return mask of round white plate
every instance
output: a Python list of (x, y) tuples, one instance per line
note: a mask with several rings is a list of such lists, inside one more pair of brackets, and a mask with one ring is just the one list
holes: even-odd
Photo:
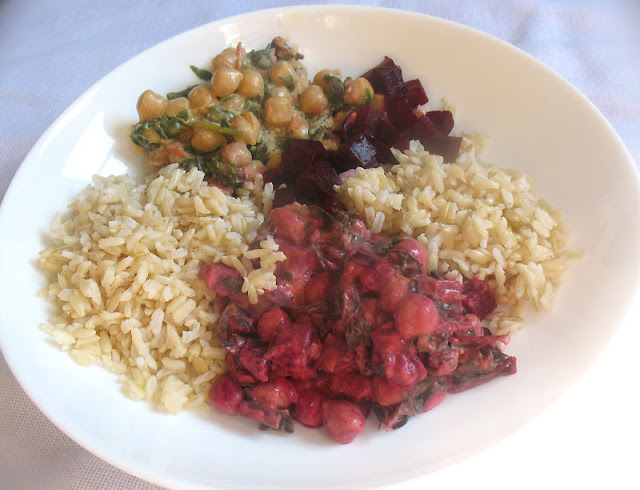
[[(481, 33), (443, 20), (397, 11), (355, 7), (319, 6), (262, 11), (214, 22), (161, 43), (119, 67), (79, 98), (40, 139), (17, 173), (0, 209), (0, 271), (0, 344), (6, 360), (29, 396), (53, 422), (84, 447), (124, 470), (165, 486), (185, 488), (231, 487), (236, 488), (368, 488), (405, 481), (457, 462), (505, 438), (543, 411), (576, 382), (597, 357), (630, 311), (638, 290), (640, 259), (639, 184), (633, 162), (615, 132), (589, 101), (559, 77), (523, 52)], [(341, 68), (343, 76), (360, 74), (389, 54), (403, 68), (405, 79), (420, 77), (432, 102), (445, 98), (457, 106), (456, 131), (475, 130), (492, 136), (485, 159), (526, 172), (534, 178), (539, 194), (565, 211), (567, 226), (575, 235), (575, 246), (587, 252), (585, 258), (572, 264), (551, 314), (530, 316), (526, 328), (514, 335), (507, 352), (517, 356), (519, 373), (451, 397), (430, 413), (413, 418), (403, 429), (389, 433), (378, 432), (373, 421), (363, 435), (347, 447), (331, 443), (322, 432), (298, 428), (293, 435), (259, 431), (251, 422), (206, 411), (166, 415), (152, 411), (147, 404), (129, 401), (120, 391), (114, 376), (99, 367), (82, 368), (52, 344), (37, 326), (47, 318), (48, 306), (35, 294), (45, 283), (36, 265), (50, 221), (95, 174), (131, 172), (142, 178), (142, 156), (133, 150), (127, 135), (136, 118), (135, 105), (138, 95), (148, 87), (162, 94), (197, 82), (187, 66), (204, 66), (223, 48), (242, 41), (248, 49), (261, 48), (275, 35), (284, 35), (302, 48), (310, 74), (324, 67)]]

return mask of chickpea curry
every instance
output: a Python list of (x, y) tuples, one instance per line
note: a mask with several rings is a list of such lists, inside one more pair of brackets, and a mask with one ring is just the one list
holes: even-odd
[(181, 91), (161, 95), (149, 90), (140, 95), (137, 105), (139, 120), (131, 132), (131, 140), (147, 153), (146, 161), (151, 168), (177, 163), (187, 169), (196, 167), (204, 172), (210, 181), (228, 188), (233, 188), (245, 180), (254, 178), (256, 174), (279, 167), (283, 147), (292, 139), (319, 141), (327, 150), (335, 150), (340, 142), (333, 132), (356, 108), (376, 103), (375, 92), (367, 78), (343, 79), (339, 70), (322, 69), (311, 80), (301, 60), (304, 55), (280, 37), (276, 37), (263, 49), (246, 52), (242, 44), (224, 50), (212, 59), (211, 71), (191, 66), (192, 71), (203, 81)]

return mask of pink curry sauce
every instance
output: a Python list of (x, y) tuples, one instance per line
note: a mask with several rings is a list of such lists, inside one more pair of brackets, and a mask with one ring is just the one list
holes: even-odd
[(243, 279), (237, 271), (220, 264), (206, 264), (200, 274), (222, 299), (223, 310), (218, 326), (221, 346), (228, 351), (226, 359), (229, 371), (216, 380), (209, 395), (214, 408), (223, 413), (245, 416), (258, 422), (260, 428), (293, 432), (294, 420), (309, 428), (323, 427), (330, 437), (340, 443), (350, 443), (363, 429), (371, 411), (386, 430), (401, 428), (410, 417), (429, 410), (441, 402), (448, 393), (457, 393), (516, 371), (516, 359), (503, 353), (501, 348), (508, 340), (506, 336), (493, 336), (480, 321), (497, 307), (490, 284), (475, 279), (461, 283), (426, 273), (427, 251), (416, 240), (382, 235), (370, 236), (363, 222), (353, 214), (339, 211), (329, 214), (317, 207), (295, 203), (274, 209), (260, 231), (256, 244), (270, 233), (288, 258), (276, 267), (277, 287), (261, 296), (257, 305), (251, 305), (241, 290)]

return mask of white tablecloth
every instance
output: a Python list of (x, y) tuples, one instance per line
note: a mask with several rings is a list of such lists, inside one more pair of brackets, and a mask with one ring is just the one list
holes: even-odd
[[(66, 0), (0, 0), (0, 197), (4, 194), (18, 166), (43, 132), (65, 108), (95, 82), (133, 55), (167, 38), (201, 24), (254, 9), (289, 5), (295, 2), (266, 0), (245, 2), (217, 1), (122, 0), (97, 2)], [(640, 488), (637, 468), (640, 434), (637, 375), (619, 372), (613, 364), (622, 356), (635, 356), (635, 349), (628, 341), (635, 332), (630, 331), (620, 335), (590, 375), (559, 403), (513, 437), (454, 468), (433, 475), (427, 484), (411, 482), (402, 488), (442, 484), (455, 489), (455, 471), (475, 471), (479, 476), (478, 488), (581, 488)], [(552, 68), (583, 92), (601, 111), (623, 139), (636, 162), (640, 162), (640, 100), (638, 60), (640, 56), (640, 3), (635, 0), (512, 0), (388, 0), (356, 3), (410, 10), (449, 19), (483, 31), (514, 44)], [(0, 489), (152, 489), (157, 487), (127, 474), (90, 454), (55, 427), (27, 398), (0, 355)], [(520, 446), (539, 444), (539, 457), (534, 461), (520, 461), (514, 454)]]

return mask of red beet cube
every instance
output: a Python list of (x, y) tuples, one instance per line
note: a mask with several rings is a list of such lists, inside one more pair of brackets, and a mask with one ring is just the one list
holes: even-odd
[(414, 125), (418, 118), (409, 102), (404, 98), (400, 98), (387, 105), (387, 114), (390, 122), (400, 131), (405, 131)]

